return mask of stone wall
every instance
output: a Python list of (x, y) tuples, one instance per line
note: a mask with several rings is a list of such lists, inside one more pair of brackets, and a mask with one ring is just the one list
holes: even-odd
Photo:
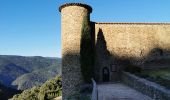
[[(165, 51), (169, 51), (170, 51), (170, 24), (166, 23), (95, 23), (95, 27), (96, 55), (96, 63), (95, 67), (96, 73), (95, 71), (96, 80), (100, 82), (102, 82), (102, 70), (105, 66), (106, 67), (110, 70), (110, 81), (115, 81), (119, 79), (121, 68), (122, 70), (121, 63), (122, 65), (124, 60), (125, 64), (126, 66), (127, 60), (131, 60), (132, 63), (136, 65), (142, 66), (145, 60), (150, 60), (148, 59), (156, 58), (150, 53), (156, 49), (164, 51), (164, 56), (168, 56), (168, 52), (166, 55)], [(116, 71), (112, 71), (112, 65), (117, 66)]]
[(170, 50), (170, 24), (162, 23), (163, 24), (159, 23), (96, 23), (95, 26), (96, 42), (97, 40), (97, 35), (100, 29), (102, 30), (105, 40), (107, 44), (107, 48), (110, 53), (116, 55), (120, 57), (140, 57), (147, 56), (150, 51), (151, 50), (155, 48), (167, 49)]
[(80, 44), (81, 32), (82, 24), (84, 16), (88, 16), (88, 18), (91, 11), (92, 10), (89, 6), (77, 3), (72, 3), (68, 4), (65, 4), (60, 7), (61, 15), (61, 24), (62, 42), (62, 94), (63, 100), (67, 100), (66, 99), (68, 96), (73, 94), (77, 91), (78, 91), (80, 84), (84, 83), (83, 82), (80, 66)]
[(170, 90), (169, 90), (164, 87), (157, 84), (153, 82), (151, 82), (142, 78), (140, 78), (136, 76), (126, 72), (123, 72), (122, 75), (122, 82), (131, 87), (143, 93), (144, 94), (149, 96), (155, 100), (170, 100)]

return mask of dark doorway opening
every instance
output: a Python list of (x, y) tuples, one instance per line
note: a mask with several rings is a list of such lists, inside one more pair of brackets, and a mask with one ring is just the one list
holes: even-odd
[(109, 69), (106, 67), (104, 67), (102, 73), (103, 71), (103, 82), (109, 82)]

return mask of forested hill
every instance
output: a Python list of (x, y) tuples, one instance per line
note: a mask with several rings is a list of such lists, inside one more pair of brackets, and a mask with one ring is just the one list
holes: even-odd
[(54, 77), (57, 75), (61, 75), (61, 59), (59, 58), (42, 57), (38, 56), (29, 57), (19, 56), (1, 55), (0, 55), (0, 81), (4, 86), (9, 87), (15, 89), (24, 90), (32, 87), (35, 86), (43, 84), (45, 81)]
[(14, 94), (17, 94), (21, 92), (21, 91), (10, 88), (5, 86), (0, 83), (0, 100), (6, 100), (13, 97)]

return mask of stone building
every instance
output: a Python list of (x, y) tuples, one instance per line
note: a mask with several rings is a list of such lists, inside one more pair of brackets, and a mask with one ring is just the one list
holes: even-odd
[[(92, 34), (94, 39), (95, 45), (95, 71), (94, 73), (96, 82), (111, 82), (119, 80), (120, 73), (123, 68), (123, 66), (129, 63), (143, 67), (141, 68), (149, 67), (150, 64), (146, 63), (147, 62), (156, 59), (164, 57), (169, 57), (170, 53), (169, 54), (170, 48), (170, 23), (116, 23), (94, 22), (89, 20), (91, 24)], [(78, 3), (67, 3), (59, 7), (59, 11), (61, 12), (61, 23), (62, 45), (62, 65), (63, 99), (65, 100), (69, 95), (74, 93), (76, 88), (80, 86), (83, 82), (80, 66), (80, 47), (81, 31), (83, 19), (85, 16), (90, 17), (90, 13), (92, 13), (92, 9), (89, 5)]]

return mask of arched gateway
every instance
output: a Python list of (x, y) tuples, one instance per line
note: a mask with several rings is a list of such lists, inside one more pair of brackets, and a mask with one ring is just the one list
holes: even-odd
[(108, 68), (106, 67), (104, 67), (102, 72), (103, 82), (109, 82), (110, 78), (110, 73)]

